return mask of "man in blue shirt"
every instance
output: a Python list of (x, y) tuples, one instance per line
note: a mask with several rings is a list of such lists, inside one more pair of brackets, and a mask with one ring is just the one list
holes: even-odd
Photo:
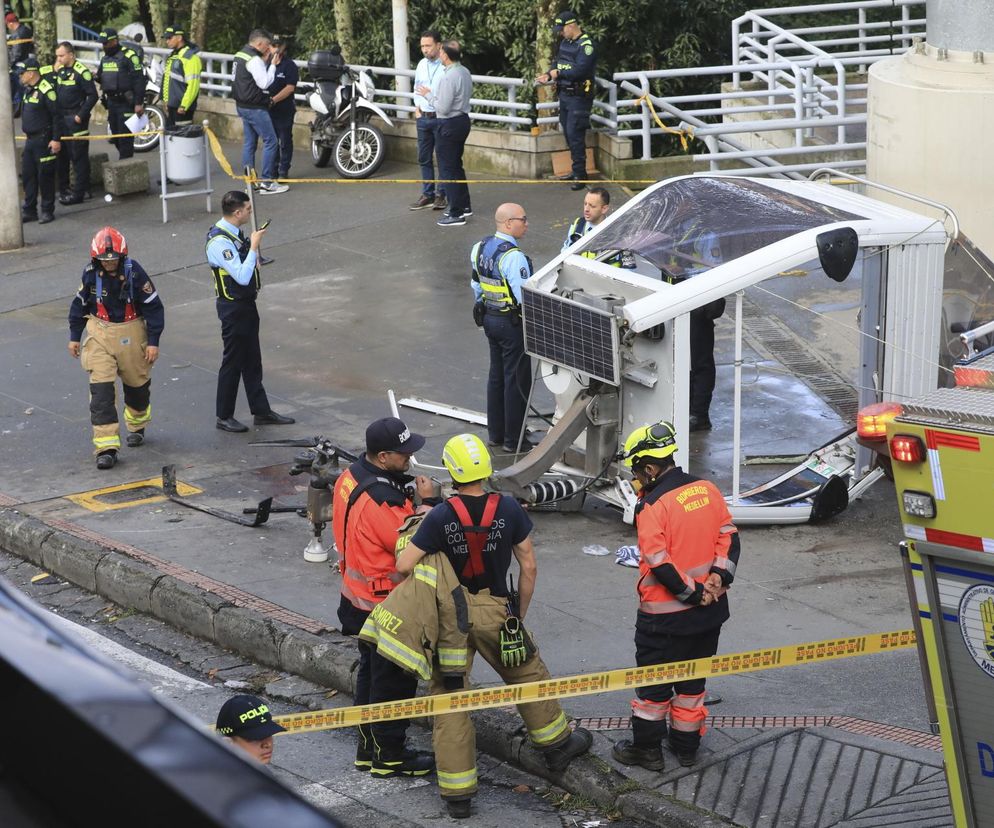
[(292, 159), (293, 147), (293, 126), (296, 109), (294, 97), (296, 86), (299, 82), (299, 71), (294, 61), (287, 56), (287, 41), (278, 38), (274, 43), (276, 50), (273, 60), (276, 69), (273, 82), (269, 89), (271, 96), (270, 115), (278, 141), (277, 162), (277, 173), (279, 178), (288, 178)]
[(528, 221), (523, 206), (505, 202), (495, 212), (496, 233), (475, 244), (471, 253), (472, 274), (471, 283), (475, 299), (474, 318), (481, 320), (490, 346), (490, 364), (487, 395), (487, 413), (489, 444), (515, 453), (520, 438), (524, 451), (532, 447), (522, 435), (531, 380), (531, 363), (525, 352), (521, 319), (522, 283), (532, 275), (532, 261), (519, 249), (517, 242), (527, 233)]
[[(446, 209), (447, 201), (440, 188), (436, 193), (433, 159), (438, 122), (435, 108), (430, 99), (438, 92), (438, 85), (443, 73), (443, 67), (440, 59), (441, 47), (440, 34), (434, 30), (427, 30), (420, 37), (420, 47), (423, 57), (417, 64), (414, 81), (415, 93), (414, 98), (417, 129), (418, 157), (423, 182), (421, 195), (417, 201), (410, 205), (410, 210), (420, 210), (430, 206), (436, 210)], [(425, 95), (418, 92), (422, 88), (429, 89), (429, 94)]]
[(244, 432), (249, 429), (233, 417), (239, 382), (243, 383), (255, 424), (293, 424), (295, 420), (272, 411), (262, 381), (263, 372), (259, 335), (259, 317), (255, 301), (261, 286), (259, 267), (259, 251), (264, 229), (254, 230), (247, 239), (240, 229), (251, 222), (252, 207), (249, 197), (241, 191), (229, 191), (222, 199), (223, 217), (207, 232), (206, 253), (211, 270), (216, 297), (216, 310), (222, 326), (223, 353), (218, 379), (216, 402), (217, 429), (230, 432)]

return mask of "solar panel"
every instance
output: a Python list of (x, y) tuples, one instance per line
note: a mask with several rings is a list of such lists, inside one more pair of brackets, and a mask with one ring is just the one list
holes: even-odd
[(525, 288), (522, 292), (525, 347), (528, 353), (549, 362), (587, 375), (615, 386), (620, 384), (617, 325), (614, 314), (563, 297)]

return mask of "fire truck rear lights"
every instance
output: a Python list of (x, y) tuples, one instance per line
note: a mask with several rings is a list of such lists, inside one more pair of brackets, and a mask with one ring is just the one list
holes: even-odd
[(896, 461), (911, 463), (919, 463), (924, 461), (925, 457), (925, 450), (922, 442), (917, 436), (897, 434), (893, 436), (890, 441), (890, 450), (891, 458)]
[(891, 402), (882, 402), (869, 405), (860, 410), (857, 417), (857, 432), (859, 437), (869, 440), (886, 440), (886, 424), (893, 420), (902, 413), (903, 409), (901, 403)]
[(980, 368), (976, 368), (963, 366), (957, 366), (954, 370), (955, 381), (956, 387), (994, 388), (994, 372)]
[(904, 511), (910, 516), (922, 518), (931, 519), (935, 517), (936, 513), (935, 501), (931, 495), (927, 493), (914, 491), (904, 491), (902, 494), (902, 500)]

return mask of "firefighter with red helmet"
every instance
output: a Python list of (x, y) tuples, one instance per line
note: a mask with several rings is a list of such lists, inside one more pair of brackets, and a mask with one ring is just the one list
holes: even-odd
[(164, 307), (152, 281), (138, 262), (129, 257), (125, 237), (113, 227), (105, 226), (94, 235), (90, 249), (91, 261), (83, 271), (80, 287), (70, 306), (68, 319), (70, 332), (69, 353), (80, 361), (90, 378), (90, 409), (97, 468), (110, 469), (115, 465), (121, 444), (116, 399), (116, 377), (122, 379), (128, 447), (137, 447), (143, 443), (146, 428), (151, 419), (150, 392), (150, 371), (159, 354), (159, 342), (164, 326)]
[[(637, 590), (640, 603), (635, 626), (636, 661), (639, 667), (709, 657), (716, 653), (721, 626), (730, 616), (726, 594), (734, 578), (740, 550), (739, 536), (722, 494), (712, 482), (691, 476), (675, 465), (676, 435), (670, 422), (639, 427), (629, 435), (621, 457), (631, 468), (640, 489), (635, 516), (640, 553)], [(624, 765), (638, 765), (651, 770), (663, 770), (664, 763), (661, 747), (664, 737), (683, 767), (695, 764), (708, 710), (704, 707), (705, 680), (700, 678), (639, 688), (632, 702), (632, 739), (619, 742), (613, 749), (612, 756)]]

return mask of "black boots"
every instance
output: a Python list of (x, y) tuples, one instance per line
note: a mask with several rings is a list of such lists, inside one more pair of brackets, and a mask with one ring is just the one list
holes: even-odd
[(471, 816), (471, 799), (450, 799), (446, 798), (444, 800), (450, 817), (456, 819), (465, 819)]
[(113, 468), (117, 460), (117, 452), (114, 450), (107, 450), (98, 454), (96, 458), (96, 465), (98, 469), (105, 470)]
[(380, 751), (380, 758), (373, 758), (370, 770), (372, 776), (378, 778), (388, 778), (398, 776), (418, 777), (427, 775), (435, 769), (435, 763), (432, 755), (405, 748), (399, 752), (392, 752)]
[(578, 727), (570, 734), (569, 738), (559, 745), (544, 751), (544, 757), (547, 765), (550, 770), (557, 773), (564, 771), (574, 758), (587, 752), (592, 744), (592, 735), (588, 730)]
[(612, 755), (615, 760), (627, 766), (639, 766), (652, 771), (663, 771), (665, 764), (660, 747), (639, 747), (629, 740), (617, 742), (612, 749)]

